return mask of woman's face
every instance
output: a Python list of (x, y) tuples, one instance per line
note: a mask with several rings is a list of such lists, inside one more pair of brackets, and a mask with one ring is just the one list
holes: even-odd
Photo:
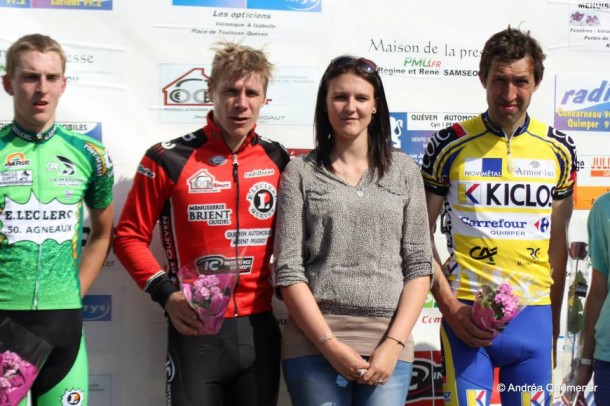
[(373, 85), (364, 79), (351, 72), (347, 72), (328, 81), (328, 90), (326, 98), (326, 105), (328, 116), (332, 129), (333, 135), (337, 141), (352, 141), (360, 137), (368, 138), (368, 127), (376, 110), (376, 104)]

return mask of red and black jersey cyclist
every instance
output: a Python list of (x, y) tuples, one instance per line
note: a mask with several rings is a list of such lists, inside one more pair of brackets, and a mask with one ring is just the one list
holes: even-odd
[[(173, 405), (276, 405), (278, 395), (280, 334), (271, 307), (272, 288), (269, 263), (273, 244), (273, 227), (277, 189), (280, 174), (290, 158), (280, 144), (264, 139), (254, 132), (260, 109), (266, 101), (266, 92), (272, 66), (263, 52), (241, 45), (227, 43), (216, 49), (207, 88), (214, 105), (204, 128), (174, 140), (157, 144), (150, 148), (141, 161), (117, 229), (115, 247), (117, 255), (139, 286), (164, 308), (168, 317), (167, 400)], [(180, 290), (178, 268), (194, 263), (210, 269), (223, 266), (239, 268), (239, 277), (219, 332), (211, 335), (196, 335), (201, 323)], [(167, 258), (167, 267), (160, 266), (149, 247), (157, 221), (160, 226), (162, 244)]]

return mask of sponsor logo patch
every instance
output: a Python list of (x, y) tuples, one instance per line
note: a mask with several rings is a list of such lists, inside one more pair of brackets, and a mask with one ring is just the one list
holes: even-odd
[(219, 204), (189, 205), (187, 209), (188, 211), (188, 221), (201, 221), (205, 222), (210, 226), (214, 226), (231, 225), (231, 216), (232, 210), (227, 208), (226, 204), (223, 203)]
[(273, 169), (254, 169), (253, 171), (247, 172), (244, 174), (244, 178), (248, 179), (249, 178), (255, 178), (262, 177), (271, 176), (275, 174), (275, 170)]
[(495, 264), (494, 257), (498, 252), (498, 248), (496, 247), (491, 248), (478, 246), (474, 246), (469, 252), (470, 256), (474, 259), (481, 260), (485, 260), (489, 264)]
[(187, 180), (188, 187), (189, 189), (189, 193), (217, 193), (223, 190), (228, 189), (232, 186), (230, 181), (224, 182), (217, 181), (215, 177), (209, 173), (207, 169), (201, 169)]
[(173, 360), (169, 354), (167, 354), (167, 357), (165, 365), (166, 379), (168, 383), (172, 382), (175, 376), (175, 368)]
[(513, 168), (513, 174), (520, 177), (539, 178), (543, 178), (552, 179), (556, 177), (555, 165), (553, 161), (549, 160), (514, 159), (512, 160)]
[(277, 193), (275, 188), (272, 184), (265, 182), (260, 182), (253, 185), (250, 189), (247, 195), (247, 199), (250, 203), (249, 211), (251, 215), (261, 220), (269, 219), (273, 216), (275, 212)]
[(472, 206), (497, 207), (535, 207), (546, 208), (551, 206), (554, 187), (546, 184), (515, 183), (511, 182), (495, 183), (486, 183), (460, 182), (458, 185), (458, 200), (460, 204)]
[(235, 257), (225, 257), (221, 255), (208, 255), (210, 256), (199, 257), (195, 262), (198, 272), (202, 274), (208, 274), (218, 272), (224, 269), (227, 269), (232, 271), (237, 270), (241, 273), (251, 273), (254, 260), (254, 258), (246, 256), (237, 258)]
[(63, 397), (62, 398), (62, 406), (79, 406), (83, 404), (84, 400), (84, 392), (77, 389), (65, 390)]
[(20, 152), (15, 152), (8, 155), (5, 160), (4, 167), (8, 169), (24, 168), (30, 165), (30, 160), (26, 158), (24, 154)]
[(65, 157), (58, 155), (56, 155), (57, 159), (59, 160), (62, 165), (60, 173), (61, 176), (71, 176), (75, 174), (76, 172), (76, 165), (69, 159)]
[(226, 157), (221, 155), (217, 155), (210, 158), (209, 161), (211, 165), (217, 166), (225, 164), (227, 162), (227, 158)]
[(17, 171), (6, 171), (0, 172), (0, 187), (11, 186), (33, 186), (33, 176), (31, 170), (19, 170)]
[(487, 391), (483, 390), (473, 389), (469, 389), (466, 391), (467, 397), (467, 406), (484, 406), (488, 403), (486, 402), (487, 396)]
[(154, 179), (156, 176), (155, 172), (154, 172), (150, 169), (140, 164), (137, 169), (137, 173), (149, 178)]
[(464, 169), (464, 175), (470, 177), (502, 177), (502, 158), (467, 158), (465, 162)]
[(35, 195), (31, 194), (29, 200), (23, 204), (16, 202), (5, 196), (4, 207), (0, 214), (0, 220), (2, 224), (0, 231), (8, 241), (9, 245), (22, 241), (28, 241), (40, 245), (47, 239), (54, 240), (59, 244), (69, 241), (73, 238), (79, 218), (79, 204), (63, 204), (54, 199), (48, 203), (39, 202)]
[(539, 406), (545, 406), (546, 394), (543, 390), (534, 390), (532, 391), (522, 393), (522, 405)]
[[(271, 229), (265, 228), (260, 228), (256, 229), (244, 229), (240, 230), (239, 234), (239, 238), (237, 240), (237, 246), (264, 246), (267, 244), (268, 240), (272, 233)], [(230, 245), (235, 248), (236, 244), (236, 240), (237, 230), (227, 230), (225, 233), (225, 238), (230, 241)]]
[(540, 232), (544, 233), (548, 230), (550, 226), (550, 222), (549, 218), (545, 217), (543, 217), (534, 224), (534, 225)]

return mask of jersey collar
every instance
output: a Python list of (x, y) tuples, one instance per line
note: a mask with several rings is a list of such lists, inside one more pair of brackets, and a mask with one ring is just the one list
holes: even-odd
[[(505, 137), (506, 135), (503, 129), (493, 123), (489, 117), (488, 110), (482, 114), (482, 118), (488, 130), (492, 133), (498, 136)], [(510, 136), (517, 136), (526, 132), (529, 126), (530, 120), (529, 114), (526, 113), (525, 121), (522, 126), (518, 127), (515, 132)]]
[[(207, 115), (207, 124), (205, 130), (206, 134), (211, 137), (214, 143), (221, 145), (228, 149), (223, 137), (220, 127), (217, 126), (213, 119), (213, 109)], [(239, 148), (235, 153), (242, 151), (247, 145), (254, 144), (257, 142), (258, 136), (255, 132), (256, 122), (249, 132), (246, 138)]]
[(40, 133), (33, 132), (20, 127), (17, 123), (13, 121), (12, 126), (12, 131), (19, 137), (27, 141), (33, 142), (38, 141), (43, 142), (49, 139), (57, 132), (57, 126), (55, 122), (48, 130)]

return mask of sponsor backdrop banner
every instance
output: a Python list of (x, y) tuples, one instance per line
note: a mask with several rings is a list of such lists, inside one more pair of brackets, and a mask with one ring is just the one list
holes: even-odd
[[(485, 92), (478, 77), (479, 61), (484, 42), (490, 35), (510, 25), (528, 30), (541, 42), (546, 53), (544, 80), (534, 95), (529, 110), (532, 116), (571, 136), (577, 145), (579, 170), (574, 212), (569, 231), (571, 241), (586, 241), (586, 219), (593, 201), (610, 188), (610, 154), (605, 147), (610, 136), (610, 78), (606, 72), (610, 56), (610, 2), (550, 1), (475, 2), (468, 0), (431, 0), (424, 2), (313, 0), (0, 0), (0, 75), (5, 73), (5, 51), (16, 38), (35, 31), (50, 35), (63, 44), (67, 55), (67, 89), (61, 99), (57, 119), (64, 126), (102, 141), (110, 149), (116, 173), (115, 197), (117, 221), (133, 179), (142, 155), (150, 145), (190, 133), (203, 125), (207, 112), (213, 107), (206, 88), (214, 47), (220, 41), (237, 41), (266, 50), (276, 67), (256, 131), (283, 144), (296, 156), (313, 148), (313, 116), (319, 80), (330, 60), (343, 54), (367, 57), (378, 65), (389, 102), (393, 145), (421, 164), (428, 140), (437, 130), (479, 114), (486, 109)], [(90, 357), (90, 406), (131, 405), (164, 406), (166, 325), (161, 308), (139, 290), (111, 251), (95, 284), (84, 300), (83, 314)], [(414, 330), (416, 355), (408, 405), (442, 405), (443, 399), (439, 336), (440, 312), (430, 295)], [(571, 349), (564, 325), (555, 382), (560, 382), (568, 372)], [(0, 92), (0, 127), (10, 124), (13, 114), (12, 98)], [(263, 243), (269, 236), (253, 230), (239, 238), (252, 245)], [(281, 301), (273, 301), (280, 326), (284, 326), (287, 313)], [(158, 258), (164, 258), (157, 234), (151, 245)], [(441, 256), (446, 256), (444, 236), (435, 235)], [(279, 405), (290, 405), (283, 383)], [(83, 245), (87, 243), (89, 224), (86, 216)], [(23, 180), (1, 177), (6, 184)], [(552, 405), (559, 405), (559, 393), (555, 393)], [(210, 179), (219, 188), (222, 180)], [(498, 403), (496, 394), (485, 394)]]
[[(201, 124), (213, 106), (208, 94), (207, 83), (211, 69), (210, 65), (197, 66), (169, 64), (160, 64), (159, 69), (159, 86), (158, 99), (160, 114), (159, 120), (164, 123), (189, 123), (195, 125)], [(310, 101), (315, 99), (319, 71), (318, 67), (285, 67), (277, 66), (273, 79), (267, 90), (267, 101), (260, 114), (258, 124), (301, 126), (311, 126), (311, 119), (315, 106)]]
[(112, 10), (113, 0), (2, 0), (0, 7), (27, 8), (59, 9), (70, 9), (93, 10)]

